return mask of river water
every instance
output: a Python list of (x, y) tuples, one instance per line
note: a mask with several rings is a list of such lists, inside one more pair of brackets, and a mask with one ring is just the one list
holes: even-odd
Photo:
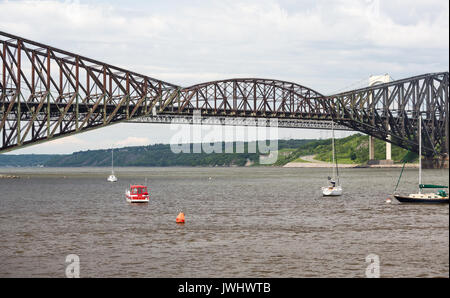
[[(105, 182), (110, 170), (106, 168), (82, 168), (0, 169), (0, 173), (21, 175), (21, 179), (0, 179), (0, 277), (65, 277), (66, 255), (75, 254), (80, 258), (80, 277), (366, 277), (366, 256), (373, 253), (379, 256), (381, 277), (449, 277), (449, 206), (406, 205), (395, 202), (389, 205), (384, 202), (394, 188), (399, 174), (399, 169), (342, 169), (341, 174), (344, 196), (337, 198), (321, 198), (320, 187), (326, 185), (330, 169), (257, 167), (259, 168), (119, 168), (115, 170), (119, 180), (115, 183)], [(146, 183), (151, 190), (151, 202), (145, 205), (133, 205), (125, 201), (124, 193), (129, 184)], [(418, 169), (406, 169), (399, 189), (408, 193), (416, 190)], [(447, 170), (424, 170), (425, 182), (449, 184)], [(185, 211), (186, 223), (182, 226), (174, 222), (180, 210)]]

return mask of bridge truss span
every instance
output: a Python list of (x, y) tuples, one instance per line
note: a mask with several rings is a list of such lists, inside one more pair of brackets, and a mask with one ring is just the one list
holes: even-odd
[(280, 80), (253, 78), (238, 78), (202, 83), (185, 88), (131, 71), (0, 31), (0, 153), (30, 145), (121, 122), (145, 121), (155, 123), (166, 123), (188, 119), (198, 112), (204, 118), (212, 119), (222, 125), (229, 119), (233, 125), (245, 125), (245, 119), (278, 119), (278, 127), (329, 129), (329, 121), (334, 121), (339, 129), (348, 129), (362, 132), (418, 153), (418, 120), (420, 115), (423, 120), (423, 151), (426, 156), (448, 155), (449, 149), (448, 110), (449, 72), (426, 74), (370, 87), (327, 96), (299, 84)]
[(203, 115), (220, 115), (250, 117), (255, 116), (312, 119), (326, 118), (326, 105), (322, 99), (323, 95), (309, 88), (294, 83), (276, 80), (249, 78), (243, 78), (239, 79), (231, 79), (200, 84), (185, 88), (179, 90), (171, 104), (161, 107), (159, 113), (172, 114), (192, 114), (194, 110), (201, 110)]
[(2, 32), (0, 32), (0, 127), (1, 151), (12, 149), (26, 145), (110, 124), (146, 114), (158, 102), (165, 102), (178, 87), (172, 84), (62, 50)]
[[(194, 119), (196, 116), (186, 115), (187, 116), (180, 115), (160, 114), (158, 115), (152, 115), (139, 117), (126, 121), (132, 123), (145, 123), (168, 124), (199, 124), (208, 126), (211, 125), (236, 126), (257, 126), (270, 127), (275, 125), (280, 128), (291, 128), (314, 129), (322, 129), (331, 130), (331, 121), (311, 120), (294, 119), (270, 118), (239, 117), (221, 116), (213, 116), (203, 115), (198, 119)], [(343, 125), (335, 124), (333, 129), (343, 131), (352, 131), (352, 129)], [(276, 119), (276, 123), (272, 121)]]
[(449, 72), (427, 74), (342, 93), (326, 97), (329, 105), (329, 111), (335, 121), (351, 128), (416, 152), (418, 152), (418, 119), (422, 118), (423, 123), (422, 130), (424, 155), (428, 156), (439, 155), (448, 155), (449, 145), (448, 141), (449, 133)]

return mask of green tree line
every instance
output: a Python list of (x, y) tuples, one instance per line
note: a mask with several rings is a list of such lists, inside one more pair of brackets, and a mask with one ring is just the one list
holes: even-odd
[[(214, 153), (208, 154), (203, 151), (199, 153), (174, 153), (169, 144), (158, 144), (146, 146), (128, 147), (114, 149), (114, 166), (158, 167), (179, 166), (232, 166), (259, 165), (259, 153), (258, 143), (252, 142), (250, 143), (221, 143), (221, 153)], [(0, 166), (20, 166), (71, 167), (107, 167), (111, 165), (111, 148), (101, 150), (93, 150), (81, 151), (70, 154), (60, 155), (22, 155), (0, 154)], [(276, 166), (282, 166), (303, 156), (314, 155), (317, 160), (326, 161), (331, 161), (331, 139), (323, 140), (278, 140), (277, 145), (279, 152)], [(354, 134), (348, 137), (335, 140), (336, 153), (339, 163), (348, 163), (363, 164), (367, 162), (369, 157), (368, 146), (368, 136), (360, 134)], [(375, 139), (375, 159), (385, 159), (385, 142)], [(408, 151), (393, 144), (392, 149), (392, 159), (399, 163)], [(186, 144), (187, 152), (194, 152), (194, 147), (201, 148), (201, 144)], [(233, 145), (233, 153), (225, 153), (225, 147)], [(244, 153), (239, 153), (242, 146)], [(270, 145), (268, 140), (266, 146)]]

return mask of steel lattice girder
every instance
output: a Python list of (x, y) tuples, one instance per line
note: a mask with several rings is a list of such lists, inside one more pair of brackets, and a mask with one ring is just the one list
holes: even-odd
[(122, 121), (128, 121), (156, 113), (173, 117), (186, 117), (198, 110), (206, 117), (258, 117), (300, 120), (328, 121), (333, 119), (337, 123), (398, 145), (416, 152), (418, 151), (417, 124), (418, 114), (422, 115), (425, 124), (423, 134), (424, 155), (448, 154), (448, 72), (428, 74), (384, 84), (329, 96), (325, 96), (309, 88), (290, 82), (255, 78), (226, 80), (204, 83), (185, 88), (48, 46), (5, 33), (0, 32), (0, 125), (1, 143), (0, 152), (76, 133)]
[(0, 111), (1, 115), (0, 130), (2, 142), (1, 151), (65, 135), (90, 129), (147, 114), (157, 102), (161, 105), (167, 101), (178, 86), (135, 73), (97, 61), (5, 33), (0, 32), (0, 92)]
[(359, 131), (363, 132), (383, 140), (390, 142), (418, 153), (418, 120), (421, 115), (423, 121), (422, 131), (424, 155), (428, 156), (448, 154), (449, 145), (448, 141), (449, 133), (448, 128), (449, 124), (448, 111), (449, 102), (448, 98), (449, 92), (449, 72), (422, 75), (361, 89), (351, 91), (327, 97), (328, 111), (333, 114), (335, 121)]
[[(237, 116), (235, 117), (226, 115), (222, 116), (214, 115), (209, 115), (203, 114), (200, 119), (195, 119), (190, 115), (158, 114), (160, 115), (154, 115), (144, 116), (125, 121), (127, 122), (134, 123), (148, 123), (171, 124), (199, 124), (207, 126), (213, 125), (234, 126), (257, 126), (270, 127), (274, 125), (273, 118), (269, 118), (241, 117)], [(323, 129), (331, 130), (332, 126), (331, 121), (313, 120), (309, 120), (293, 118), (276, 118), (276, 127), (283, 128)], [(343, 131), (353, 131), (353, 129), (343, 125), (335, 124), (333, 129)]]
[(181, 114), (192, 114), (194, 110), (201, 110), (203, 115), (212, 115), (282, 117), (309, 119), (331, 119), (326, 113), (326, 106), (323, 98), (316, 100), (309, 100), (313, 98), (323, 97), (320, 93), (308, 88), (294, 83), (275, 80), (248, 78), (250, 79), (232, 79), (205, 83), (181, 89), (174, 99), (170, 108), (165, 107), (161, 107), (160, 112), (164, 113)]

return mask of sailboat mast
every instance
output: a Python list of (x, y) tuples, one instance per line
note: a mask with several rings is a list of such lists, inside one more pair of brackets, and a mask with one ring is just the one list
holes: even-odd
[(335, 181), (336, 176), (335, 175), (335, 153), (334, 136), (334, 123), (335, 122), (331, 121), (332, 129), (332, 155), (333, 171), (333, 180)]
[(422, 183), (422, 145), (422, 136), (421, 138), (422, 130), (422, 118), (420, 114), (419, 116), (419, 193), (421, 193), (420, 183), (421, 185)]
[(112, 161), (111, 165), (112, 169), (112, 173), (114, 173), (113, 166), (113, 158), (114, 160), (113, 153), (113, 148), (112, 151)]

